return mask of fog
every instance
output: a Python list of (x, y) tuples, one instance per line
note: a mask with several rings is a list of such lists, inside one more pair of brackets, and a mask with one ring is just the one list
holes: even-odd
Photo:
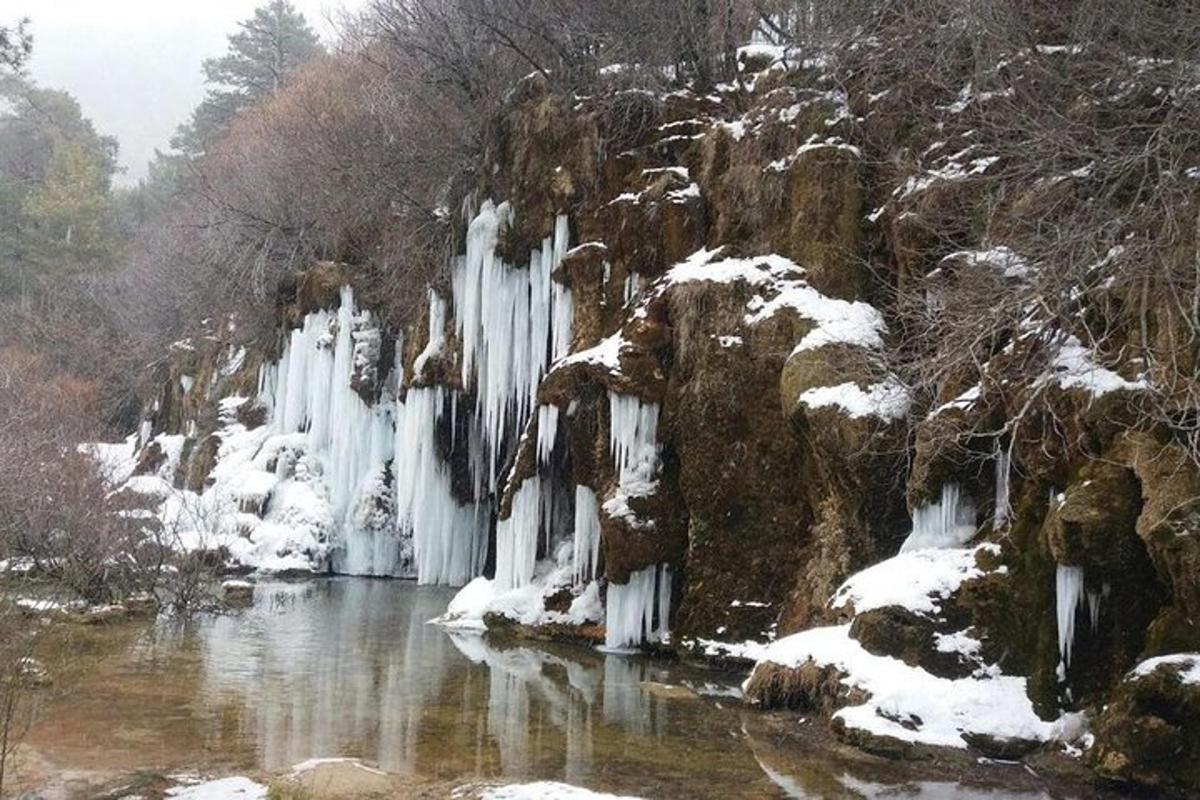
[[(165, 148), (176, 126), (185, 120), (204, 93), (201, 60), (224, 53), (227, 35), (235, 30), (237, 22), (250, 16), (260, 0), (0, 0), (0, 25), (28, 16), (35, 41), (29, 72), (40, 85), (71, 91), (100, 132), (118, 137), (120, 144), (120, 163), (125, 171), (116, 178), (119, 183), (134, 183), (144, 175), (155, 148)], [(326, 42), (334, 36), (333, 20), (341, 10), (361, 5), (362, 0), (292, 0)]]

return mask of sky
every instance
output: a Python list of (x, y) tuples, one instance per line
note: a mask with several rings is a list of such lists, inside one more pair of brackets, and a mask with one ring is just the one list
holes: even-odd
[[(0, 25), (28, 16), (34, 37), (34, 52), (27, 71), (40, 85), (71, 91), (101, 133), (117, 136), (120, 143), (120, 162), (125, 171), (116, 181), (129, 185), (144, 176), (155, 148), (165, 148), (172, 133), (204, 95), (201, 60), (224, 53), (227, 35), (264, 0), (0, 0)], [(332, 40), (335, 28), (332, 22), (341, 10), (360, 7), (364, 0), (291, 0), (323, 38)]]

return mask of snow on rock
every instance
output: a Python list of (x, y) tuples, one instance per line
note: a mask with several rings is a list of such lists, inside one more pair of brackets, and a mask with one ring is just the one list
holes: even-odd
[(1055, 724), (1039, 719), (1027, 694), (1025, 677), (1005, 676), (994, 668), (966, 678), (952, 679), (938, 677), (919, 667), (912, 667), (895, 658), (870, 654), (850, 634), (850, 624), (812, 629), (781, 639), (767, 647), (755, 670), (767, 663), (793, 669), (807, 663), (836, 668), (841, 674), (842, 685), (865, 692), (869, 698), (862, 704), (844, 707), (833, 715), (849, 728), (912, 743), (959, 748), (968, 746), (964, 735), (985, 735), (1001, 740), (1047, 741), (1055, 737)]
[(907, 388), (892, 376), (863, 390), (857, 383), (847, 382), (834, 386), (816, 387), (805, 390), (800, 396), (800, 402), (810, 408), (835, 408), (855, 419), (873, 416), (886, 421), (906, 418), (911, 405), (911, 395)]
[(1039, 385), (1053, 380), (1062, 389), (1083, 389), (1094, 399), (1117, 390), (1135, 391), (1148, 388), (1148, 382), (1143, 378), (1131, 382), (1113, 371), (1095, 363), (1092, 352), (1075, 336), (1068, 336), (1059, 345), (1050, 366), (1050, 373), (1039, 378)]
[[(603, 617), (603, 605), (600, 600), (598, 582), (592, 581), (583, 587), (575, 583), (576, 568), (572, 562), (573, 543), (565, 542), (560, 545), (554, 559), (546, 559), (536, 564), (531, 579), (526, 583), (513, 587), (502, 586), (499, 581), (478, 576), (461, 589), (450, 602), (445, 613), (431, 622), (451, 629), (480, 632), (486, 629), (484, 619), (486, 614), (497, 614), (520, 624), (531, 626), (559, 624), (576, 626), (600, 622)], [(546, 610), (546, 601), (565, 589), (571, 589), (574, 598), (567, 612)]]
[(599, 793), (564, 783), (542, 781), (523, 784), (513, 784), (485, 789), (479, 796), (480, 800), (639, 800), (634, 797)]
[(696, 648), (706, 656), (711, 658), (753, 661), (760, 661), (765, 655), (769, 645), (751, 640), (746, 640), (742, 642), (728, 642), (697, 637), (682, 642), (683, 645)]
[(809, 350), (832, 344), (849, 344), (872, 348), (881, 347), (886, 326), (880, 312), (868, 303), (830, 298), (806, 283), (804, 269), (784, 256), (771, 254), (750, 258), (720, 258), (721, 248), (715, 250), (701, 249), (668, 271), (658, 284), (657, 292), (661, 294), (674, 285), (692, 282), (745, 282), (759, 291), (748, 303), (745, 323), (755, 325), (785, 310), (793, 311), (814, 324), (814, 328), (806, 334), (796, 346), (795, 351)]
[(574, 364), (589, 364), (601, 366), (611, 373), (618, 373), (620, 369), (620, 355), (627, 343), (619, 331), (602, 340), (595, 346), (574, 353), (562, 359), (555, 367), (563, 367)]
[(137, 451), (139, 436), (135, 433), (119, 443), (87, 443), (79, 445), (79, 451), (91, 457), (99, 466), (102, 475), (111, 486), (118, 486), (123, 484), (132, 476), (137, 464)]
[(951, 596), (965, 581), (985, 575), (975, 562), (978, 551), (995, 546), (986, 544), (970, 549), (924, 549), (905, 552), (856, 573), (844, 582), (831, 599), (830, 606), (835, 609), (851, 606), (856, 614), (888, 606), (900, 606), (921, 615), (935, 615), (940, 613), (942, 601)]
[(1182, 684), (1189, 684), (1200, 685), (1200, 653), (1179, 653), (1147, 659), (1139, 663), (1127, 674), (1126, 679), (1147, 676), (1161, 668), (1165, 668), (1174, 672)]

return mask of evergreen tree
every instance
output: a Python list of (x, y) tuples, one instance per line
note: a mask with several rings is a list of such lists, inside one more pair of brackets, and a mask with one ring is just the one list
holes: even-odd
[(206, 60), (203, 65), (208, 92), (187, 123), (181, 126), (171, 143), (174, 148), (190, 158), (202, 155), (227, 129), (238, 113), (279, 91), (299, 67), (323, 52), (318, 38), (305, 19), (287, 0), (272, 0), (255, 10), (252, 17), (238, 24), (239, 31), (229, 36), (229, 50), (224, 56)]
[(10, 75), (0, 80), (0, 297), (8, 293), (25, 299), (37, 284), (111, 264), (117, 251), (110, 180), (117, 169), (117, 144), (114, 138), (98, 134), (90, 120), (84, 117), (77, 101), (67, 92), (40, 88), (20, 76)]

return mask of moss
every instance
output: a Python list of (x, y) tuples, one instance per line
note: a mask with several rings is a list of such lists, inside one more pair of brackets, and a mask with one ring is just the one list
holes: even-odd
[(811, 712), (826, 712), (832, 710), (845, 701), (847, 692), (841, 682), (842, 673), (834, 667), (823, 667), (807, 662), (797, 667), (789, 667), (767, 662), (757, 666), (744, 687), (744, 696), (750, 702), (763, 709), (787, 709)]

